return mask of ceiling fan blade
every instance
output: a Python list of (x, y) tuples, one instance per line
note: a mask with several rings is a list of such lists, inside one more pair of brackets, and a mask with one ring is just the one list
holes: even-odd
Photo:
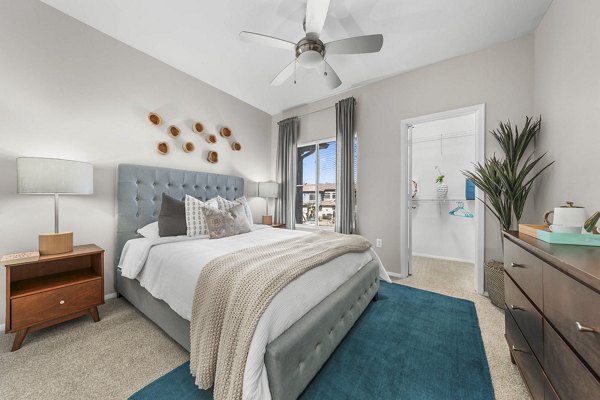
[(319, 71), (323, 76), (327, 84), (330, 89), (334, 89), (340, 86), (342, 82), (337, 74), (329, 64), (324, 60), (319, 67)]
[(357, 54), (378, 52), (381, 50), (383, 43), (383, 35), (380, 34), (359, 36), (340, 40), (331, 42), (325, 45), (327, 55), (338, 54)]
[(263, 45), (288, 50), (295, 51), (296, 44), (285, 40), (261, 34), (246, 31), (242, 31), (239, 35), (240, 40), (247, 42), (260, 44)]
[(295, 71), (295, 67), (296, 59), (294, 59), (291, 63), (286, 66), (271, 82), (272, 87), (273, 86), (278, 86), (285, 82), (294, 72)]
[(305, 30), (308, 38), (315, 39), (319, 37), (323, 28), (327, 15), (329, 7), (330, 0), (308, 0), (306, 9)]

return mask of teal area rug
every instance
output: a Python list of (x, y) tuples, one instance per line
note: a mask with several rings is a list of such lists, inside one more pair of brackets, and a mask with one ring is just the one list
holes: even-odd
[[(418, 400), (451, 399), (480, 400), (495, 399), (475, 309), (472, 302), (382, 281), (378, 301), (371, 304), (302, 395), (302, 400), (375, 399), (381, 400), (402, 399)], [(143, 388), (129, 398), (135, 400), (163, 399), (194, 400), (212, 400), (212, 391), (198, 390), (189, 371), (189, 363), (185, 363)]]

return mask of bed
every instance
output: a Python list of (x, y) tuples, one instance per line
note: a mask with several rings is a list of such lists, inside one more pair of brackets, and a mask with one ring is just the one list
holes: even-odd
[[(205, 200), (217, 196), (232, 200), (244, 195), (244, 181), (241, 177), (127, 164), (118, 166), (117, 191), (117, 247), (115, 263), (117, 292), (155, 323), (184, 348), (190, 350), (190, 324), (191, 306), (185, 297), (189, 297), (189, 287), (195, 272), (189, 268), (190, 260), (208, 259), (222, 254), (224, 245), (242, 248), (249, 243), (267, 243), (302, 233), (266, 227), (256, 226), (242, 238), (226, 238), (211, 242), (207, 239), (173, 238), (161, 238), (158, 242), (140, 238), (136, 230), (158, 219), (162, 192), (181, 199), (187, 194)], [(254, 337), (244, 377), (244, 398), (289, 399), (298, 397), (323, 365), (377, 293), (380, 275), (386, 275), (375, 252), (347, 254), (305, 274), (275, 297), (269, 308), (286, 310), (282, 319), (268, 309), (264, 316), (272, 315), (273, 321), (265, 321), (267, 332)], [(300, 289), (311, 293), (302, 307), (294, 305), (290, 298), (298, 297)], [(131, 269), (136, 263), (140, 266), (134, 274)], [(172, 288), (177, 284), (181, 285), (179, 292)], [(142, 260), (131, 263), (123, 259)], [(166, 265), (172, 273), (165, 274)]]

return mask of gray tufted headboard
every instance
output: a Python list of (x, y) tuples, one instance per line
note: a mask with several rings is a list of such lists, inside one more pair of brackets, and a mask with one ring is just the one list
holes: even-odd
[(201, 200), (206, 200), (218, 196), (231, 200), (244, 195), (244, 180), (240, 177), (201, 172), (127, 164), (119, 164), (117, 174), (117, 244), (115, 256), (115, 269), (118, 263), (123, 247), (128, 240), (138, 237), (137, 230), (142, 227), (157, 220), (161, 205), (162, 193), (166, 193), (170, 196), (184, 200), (186, 193)]

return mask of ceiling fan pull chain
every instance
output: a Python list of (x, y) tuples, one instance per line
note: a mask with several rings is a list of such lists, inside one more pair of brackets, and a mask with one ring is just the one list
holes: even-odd
[(295, 61), (294, 64), (294, 84), (296, 84), (297, 83), (296, 78), (297, 65), (297, 61)]
[(325, 60), (323, 60), (325, 64), (324, 67), (324, 76), (327, 76), (327, 65), (326, 58), (323, 59)]

